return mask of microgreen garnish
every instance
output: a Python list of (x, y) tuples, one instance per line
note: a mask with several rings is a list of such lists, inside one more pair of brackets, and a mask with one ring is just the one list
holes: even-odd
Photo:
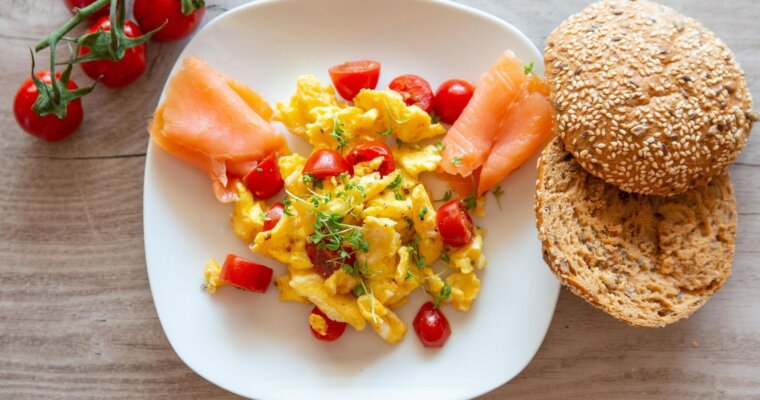
[(420, 220), (420, 221), (424, 221), (425, 217), (428, 212), (428, 208), (427, 207), (423, 207), (423, 209), (419, 212), (418, 216)]
[(381, 136), (387, 136), (391, 135), (392, 131), (392, 128), (387, 128), (387, 129), (381, 132), (380, 133)]
[(389, 189), (394, 190), (400, 186), (403, 180), (402, 176), (399, 174), (391, 183), (388, 187)]
[(467, 209), (467, 210), (471, 210), (475, 208), (477, 205), (477, 198), (475, 194), (474, 193), (469, 196), (463, 200)]
[(445, 202), (449, 201), (452, 197), (452, 192), (451, 190), (447, 190), (441, 199), (433, 200), (435, 202)]
[(323, 189), (324, 188), (322, 180), (318, 179), (316, 179), (313, 175), (306, 173), (304, 174), (303, 175), (302, 180), (304, 184), (309, 185), (314, 188), (314, 187), (318, 189)]
[(443, 152), (441, 151), (445, 150), (446, 146), (445, 143), (444, 145), (440, 139), (436, 144), (435, 147), (435, 151), (438, 153)]
[(403, 200), (403, 196), (400, 191), (396, 191), (394, 196), (396, 200), (400, 200), (399, 201)]
[(415, 278), (414, 274), (410, 271), (412, 270), (407, 270), (405, 280), (410, 280)]
[(438, 124), (440, 121), (440, 117), (433, 112), (431, 112), (430, 115), (431, 119), (431, 123), (434, 124)]
[(352, 289), (352, 292), (355, 297), (359, 297), (365, 294), (366, 294), (366, 290), (364, 286), (362, 285), (358, 285)]
[(349, 139), (345, 135), (343, 128), (344, 123), (338, 119), (337, 115), (334, 115), (334, 128), (333, 132), (328, 135), (335, 138), (338, 144), (337, 148), (340, 152), (347, 147)]
[(257, 173), (262, 173), (263, 171), (264, 170), (260, 167), (257, 167), (256, 170)]
[(455, 166), (459, 166), (462, 162), (462, 158), (456, 157), (451, 160), (451, 163)]
[(535, 73), (533, 72), (534, 66), (534, 61), (532, 61), (530, 62), (524, 66), (524, 71), (525, 75), (529, 75)]
[(449, 299), (451, 295), (452, 288), (448, 283), (444, 283), (444, 286), (440, 289), (439, 294), (439, 295), (435, 300), (435, 308), (439, 308), (441, 303), (441, 302), (445, 301)]
[(442, 252), (440, 256), (443, 261), (447, 263), (451, 262), (450, 261), (450, 257), (448, 253), (444, 252)]
[(496, 199), (499, 209), (502, 210), (501, 197), (504, 193), (504, 192), (501, 187), (502, 186), (497, 186), (492, 192), (492, 193)]
[(290, 208), (292, 204), (292, 203), (291, 199), (287, 198), (283, 200), (284, 209), (283, 207), (283, 214), (287, 215), (288, 216), (292, 216), (294, 215), (291, 209)]

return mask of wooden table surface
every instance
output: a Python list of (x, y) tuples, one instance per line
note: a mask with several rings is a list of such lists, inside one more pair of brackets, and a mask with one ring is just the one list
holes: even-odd
[[(173, 352), (159, 324), (148, 285), (143, 247), (142, 216), (142, 186), (147, 138), (145, 128), (169, 70), (184, 43), (149, 45), (149, 70), (139, 82), (125, 89), (111, 92), (102, 87), (82, 101), (87, 114), (82, 128), (71, 139), (55, 144), (44, 143), (19, 131), (11, 111), (14, 93), (29, 71), (29, 47), (68, 17), (61, 0), (0, 0), (0, 172), (0, 398), (165, 398), (170, 399), (235, 398), (190, 371)], [(755, 133), (738, 162), (732, 168), (740, 218), (733, 276), (713, 299), (689, 319), (659, 330), (631, 328), (596, 310), (564, 289), (560, 295), (553, 322), (538, 355), (516, 379), (483, 397), (487, 399), (656, 398), (679, 399), (760, 398), (760, 269), (757, 265), (760, 239), (760, 133)], [(755, 98), (760, 99), (760, 3), (755, 0), (716, 1), (674, 0), (664, 2), (704, 23), (728, 43), (742, 65)], [(497, 15), (526, 33), (539, 47), (553, 27), (589, 2), (582, 0), (466, 0), (467, 4)], [(245, 0), (208, 0), (207, 21)], [(87, 82), (78, 70), (74, 78)]]

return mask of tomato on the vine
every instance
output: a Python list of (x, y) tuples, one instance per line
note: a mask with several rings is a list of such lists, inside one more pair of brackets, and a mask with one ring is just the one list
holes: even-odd
[(419, 76), (411, 74), (398, 76), (389, 84), (389, 88), (399, 93), (407, 105), (415, 105), (429, 113), (433, 110), (433, 92), (429, 83), (423, 78)]
[[(55, 141), (63, 139), (71, 135), (79, 126), (83, 119), (83, 110), (80, 99), (75, 99), (67, 104), (65, 118), (61, 119), (54, 115), (39, 116), (32, 108), (39, 95), (38, 90), (31, 77), (22, 83), (16, 94), (14, 102), (14, 114), (18, 123), (25, 131), (46, 141)], [(52, 83), (50, 71), (39, 71), (34, 75), (47, 85)], [(69, 80), (67, 86), (69, 90), (79, 89), (74, 81)], [(56, 72), (56, 78), (60, 78), (61, 74)]]
[(347, 100), (352, 100), (358, 94), (361, 89), (375, 89), (378, 82), (381, 66), (380, 62), (365, 60), (359, 61), (350, 61), (331, 67), (328, 71), (334, 86), (340, 95)]
[(433, 108), (436, 115), (439, 116), (441, 121), (445, 123), (452, 124), (456, 121), (472, 97), (474, 92), (474, 86), (468, 81), (460, 79), (451, 79), (442, 83), (436, 92), (433, 102)]
[[(75, 9), (81, 9), (87, 7), (97, 0), (63, 0), (69, 10), (73, 14)], [(104, 16), (108, 16), (110, 8), (109, 6), (104, 6), (88, 18), (96, 20)]]
[(133, 13), (134, 17), (141, 27), (146, 31), (152, 31), (162, 26), (165, 22), (167, 24), (151, 37), (154, 41), (167, 42), (178, 40), (187, 36), (197, 28), (201, 21), (205, 13), (205, 6), (203, 0), (135, 0), (133, 8)]
[[(120, 61), (102, 60), (90, 61), (81, 63), (82, 68), (87, 75), (93, 79), (99, 79), (106, 86), (110, 88), (116, 88), (125, 86), (133, 82), (141, 76), (146, 69), (146, 46), (144, 43), (137, 46), (127, 49)], [(100, 28), (104, 31), (110, 31), (111, 27), (110, 21), (108, 17), (103, 17), (91, 25), (85, 34), (96, 33)], [(136, 24), (130, 21), (125, 21), (124, 26), (124, 34), (128, 37), (133, 38), (141, 36), (142, 32)], [(83, 56), (90, 53), (90, 49), (82, 45), (78, 55)]]

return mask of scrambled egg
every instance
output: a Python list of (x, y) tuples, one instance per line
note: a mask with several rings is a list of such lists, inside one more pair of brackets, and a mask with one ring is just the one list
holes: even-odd
[[(355, 97), (353, 105), (338, 100), (332, 88), (311, 75), (298, 77), (296, 92), (289, 102), (278, 104), (275, 119), (281, 122), (293, 133), (305, 139), (316, 149), (333, 149), (345, 154), (355, 145), (369, 140), (396, 141), (391, 151), (397, 168), (384, 176), (378, 171), (384, 160), (380, 157), (356, 164), (351, 172), (316, 181), (303, 172), (308, 158), (294, 153), (279, 157), (278, 165), (286, 191), (285, 210), (279, 222), (270, 231), (263, 231), (266, 203), (256, 200), (242, 184), (238, 186), (239, 199), (233, 207), (232, 223), (235, 234), (250, 245), (251, 250), (271, 257), (287, 265), (289, 271), (275, 280), (281, 300), (315, 305), (330, 319), (347, 323), (360, 331), (368, 324), (386, 342), (394, 344), (403, 339), (408, 327), (392, 310), (405, 304), (412, 292), (421, 288), (439, 303), (449, 303), (458, 310), (467, 311), (481, 288), (475, 271), (485, 267), (486, 261), (482, 253), (484, 231), (478, 230), (472, 242), (460, 248), (446, 248), (436, 226), (436, 208), (426, 188), (419, 180), (420, 174), (437, 171), (441, 162), (440, 147), (430, 143), (432, 139), (445, 134), (445, 128), (433, 122), (428, 114), (416, 106), (406, 106), (398, 93), (388, 90), (363, 90)], [(218, 278), (221, 267), (212, 260), (205, 269), (206, 287), (211, 292), (223, 284)], [(316, 332), (325, 332), (328, 324), (323, 317), (311, 315), (308, 322)], [(330, 257), (316, 258), (313, 265), (314, 250), (324, 252)]]

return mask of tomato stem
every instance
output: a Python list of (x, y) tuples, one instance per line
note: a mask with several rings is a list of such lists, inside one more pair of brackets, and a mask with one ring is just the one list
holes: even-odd
[(61, 27), (48, 35), (39, 42), (38, 43), (35, 48), (35, 52), (38, 52), (48, 47), (54, 47), (63, 36), (88, 18), (103, 7), (111, 3), (111, 0), (97, 0), (86, 7), (79, 9), (80, 8), (75, 9), (75, 15)]

